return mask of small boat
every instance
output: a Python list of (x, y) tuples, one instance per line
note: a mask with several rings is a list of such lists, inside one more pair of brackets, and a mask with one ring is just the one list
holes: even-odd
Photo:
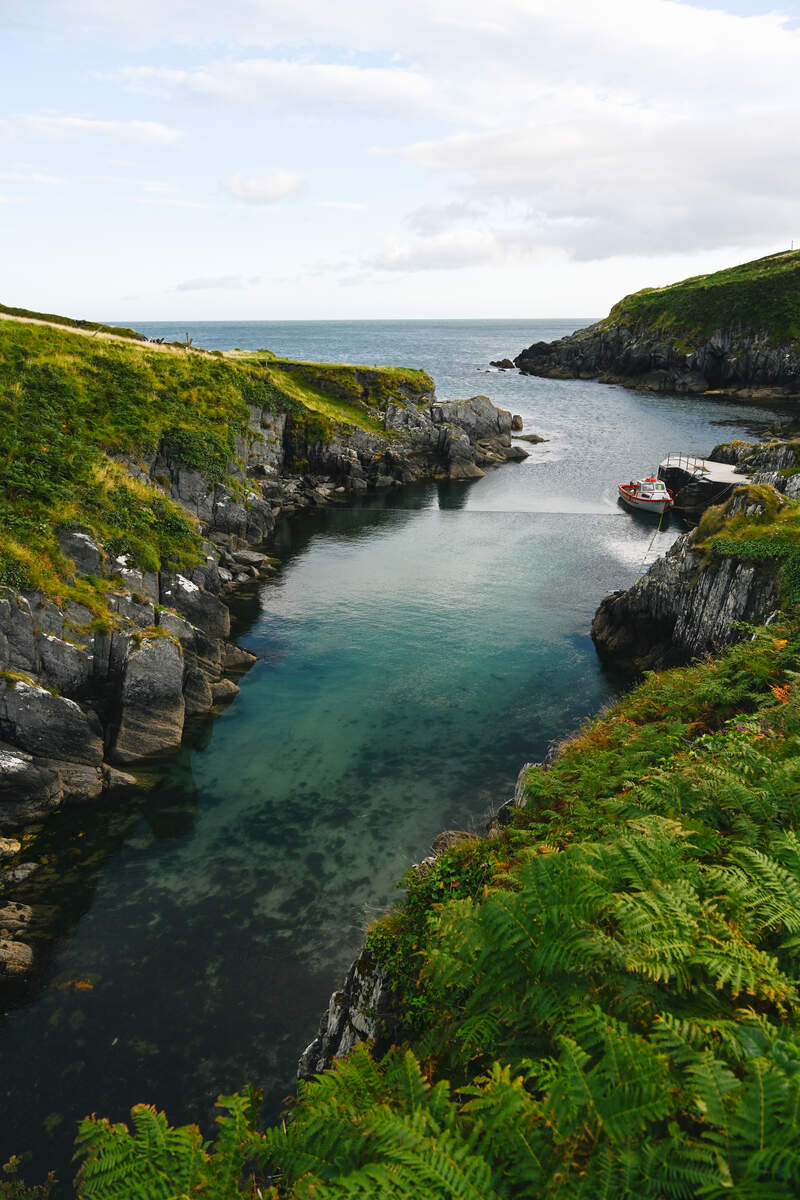
[(630, 507), (645, 511), (662, 514), (673, 505), (674, 496), (662, 481), (653, 476), (648, 478), (618, 484), (619, 497)]

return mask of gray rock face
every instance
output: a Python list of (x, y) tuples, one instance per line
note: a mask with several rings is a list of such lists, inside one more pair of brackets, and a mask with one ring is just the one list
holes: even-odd
[(71, 530), (59, 530), (57, 534), (60, 547), (64, 555), (73, 561), (79, 573), (86, 575), (101, 575), (103, 568), (103, 555), (96, 541), (88, 531), (78, 528)]
[(111, 762), (126, 764), (176, 748), (180, 745), (183, 728), (185, 708), (183, 693), (184, 661), (180, 647), (168, 637), (152, 637), (131, 645), (125, 662), (120, 699), (121, 717), (110, 757)]
[(161, 580), (161, 603), (173, 609), (206, 634), (214, 637), (227, 638), (230, 632), (230, 614), (226, 605), (213, 593), (206, 591), (183, 575), (162, 573)]
[(592, 636), (600, 657), (633, 672), (684, 664), (699, 656), (731, 644), (741, 636), (735, 626), (737, 622), (761, 622), (778, 607), (777, 565), (766, 562), (749, 562), (726, 556), (706, 564), (692, 545), (690, 533), (679, 538), (664, 557), (657, 560), (633, 588), (611, 594), (603, 600), (592, 622)]
[(479, 395), (466, 400), (458, 400), (434, 403), (431, 407), (431, 418), (435, 424), (455, 424), (464, 430), (473, 441), (485, 437), (509, 434), (512, 428), (512, 414), (493, 405), (487, 396)]
[(43, 683), (71, 696), (84, 695), (88, 690), (93, 674), (93, 655), (85, 648), (61, 639), (51, 634), (40, 632), (35, 636), (39, 659), (39, 675)]
[(307, 1079), (329, 1067), (334, 1059), (344, 1057), (360, 1042), (376, 1039), (378, 1054), (383, 1043), (386, 1049), (391, 1041), (395, 1022), (384, 978), (372, 961), (369, 953), (365, 948), (352, 965), (341, 990), (333, 994), (327, 1013), (323, 1015), (317, 1036), (302, 1053), (298, 1067), (298, 1078)]
[(38, 668), (38, 656), (32, 615), (30, 605), (27, 599), (5, 587), (0, 587), (0, 668), (34, 675)]
[(800, 394), (800, 357), (795, 346), (771, 347), (769, 331), (733, 326), (715, 331), (707, 340), (688, 353), (676, 348), (682, 333), (677, 330), (672, 338), (648, 328), (611, 324), (606, 321), (585, 328), (552, 343), (537, 342), (521, 352), (513, 361), (522, 373), (557, 378), (598, 378), (656, 391), (699, 393), (711, 390), (732, 391), (763, 389), (791, 395)]
[(97, 723), (74, 701), (54, 695), (42, 688), (19, 680), (15, 681), (0, 681), (0, 736), (20, 748), (43, 758), (59, 758), (68, 762), (99, 766), (102, 761), (102, 741)]

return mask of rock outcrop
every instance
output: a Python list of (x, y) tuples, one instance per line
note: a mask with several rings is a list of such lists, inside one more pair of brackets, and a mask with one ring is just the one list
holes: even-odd
[(307, 1079), (329, 1067), (334, 1059), (344, 1057), (360, 1042), (375, 1041), (377, 1053), (388, 1048), (394, 1038), (398, 1023), (392, 1008), (391, 995), (382, 972), (376, 965), (369, 951), (365, 948), (351, 966), (342, 988), (331, 996), (328, 1010), (322, 1017), (317, 1035), (302, 1053), (298, 1066), (298, 1078)]
[[(778, 562), (770, 559), (750, 560), (728, 553), (710, 557), (696, 547), (697, 531), (681, 535), (666, 554), (657, 560), (631, 589), (614, 592), (602, 601), (593, 619), (591, 633), (600, 658), (630, 673), (685, 664), (693, 659), (719, 650), (743, 636), (738, 623), (761, 623), (779, 608)], [(753, 516), (760, 515), (761, 507), (744, 488), (730, 499), (723, 510), (727, 518), (744, 511)]]
[(683, 337), (638, 325), (618, 324), (605, 320), (551, 343), (536, 342), (516, 356), (514, 363), (522, 373), (553, 378), (588, 378), (659, 392), (737, 394), (756, 397), (765, 390), (782, 397), (800, 397), (800, 354), (794, 344), (774, 347), (769, 330), (756, 330), (739, 325), (719, 329), (690, 349)]

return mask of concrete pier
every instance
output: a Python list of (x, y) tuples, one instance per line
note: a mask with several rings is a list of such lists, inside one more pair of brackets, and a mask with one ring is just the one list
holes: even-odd
[(658, 476), (674, 494), (675, 508), (689, 517), (696, 517), (710, 506), (724, 502), (735, 488), (746, 483), (749, 476), (737, 471), (735, 466), (680, 453), (672, 453), (659, 465)]

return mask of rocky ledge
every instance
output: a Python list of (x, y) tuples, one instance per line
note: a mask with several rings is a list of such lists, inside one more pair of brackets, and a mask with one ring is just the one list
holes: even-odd
[(712, 393), (756, 399), (773, 398), (800, 400), (800, 354), (795, 343), (775, 347), (769, 332), (738, 325), (718, 329), (696, 345), (676, 334), (669, 335), (644, 325), (615, 324), (607, 319), (554, 342), (536, 342), (516, 356), (513, 362), (523, 374), (563, 379), (576, 378), (594, 379), (657, 392)]
[[(124, 464), (142, 483), (166, 493), (192, 515), (202, 536), (202, 561), (180, 570), (145, 571), (126, 556), (113, 556), (82, 527), (59, 530), (60, 549), (73, 568), (73, 579), (88, 577), (104, 580), (102, 616), (74, 601), (60, 605), (43, 593), (0, 587), (0, 834), (23, 829), (65, 805), (94, 801), (105, 792), (122, 792), (138, 787), (134, 771), (179, 748), (187, 719), (211, 712), (238, 694), (235, 678), (252, 665), (255, 657), (229, 641), (230, 613), (223, 599), (228, 591), (274, 570), (276, 562), (263, 551), (281, 514), (332, 504), (357, 494), (427, 478), (470, 479), (484, 475), (483, 467), (526, 457), (511, 441), (512, 416), (482, 396), (439, 404), (433, 393), (395, 394), (368, 416), (383, 434), (341, 425), (321, 434), (303, 414), (251, 408), (224, 483), (212, 483), (160, 447), (152, 454)], [(25, 976), (34, 958), (21, 936), (30, 920), (23, 884), (37, 866), (20, 862), (22, 840), (0, 838), (0, 978)]]

